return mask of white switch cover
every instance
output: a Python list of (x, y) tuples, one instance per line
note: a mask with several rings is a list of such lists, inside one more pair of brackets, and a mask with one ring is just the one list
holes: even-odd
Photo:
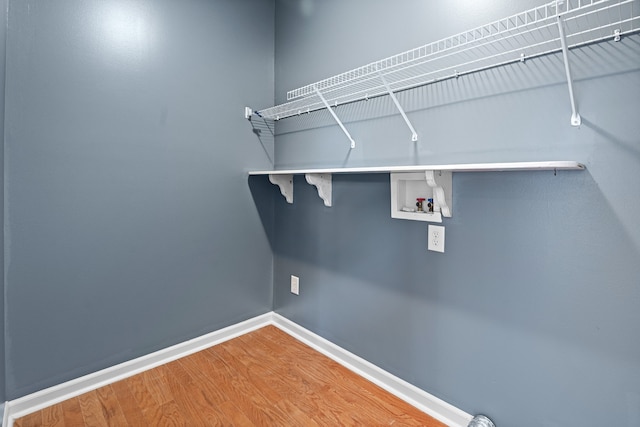
[(428, 250), (433, 251), (440, 252), (444, 253), (445, 243), (445, 227), (433, 225), (428, 225)]
[(292, 275), (291, 276), (291, 286), (290, 284), (291, 293), (296, 294), (294, 295), (299, 295), (299, 277)]

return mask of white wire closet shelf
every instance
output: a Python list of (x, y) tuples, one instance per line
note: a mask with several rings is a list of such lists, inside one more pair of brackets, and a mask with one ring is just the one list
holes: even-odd
[(556, 0), (537, 7), (366, 65), (302, 87), (289, 91), (286, 103), (252, 112), (266, 119), (278, 120), (327, 108), (354, 144), (352, 139), (333, 111), (331, 107), (384, 95), (390, 95), (412, 131), (414, 141), (418, 137), (395, 98), (394, 93), (498, 66), (563, 51), (572, 107), (572, 124), (579, 124), (573, 96), (567, 53), (569, 49), (608, 39), (618, 41), (622, 36), (640, 31), (640, 0)]

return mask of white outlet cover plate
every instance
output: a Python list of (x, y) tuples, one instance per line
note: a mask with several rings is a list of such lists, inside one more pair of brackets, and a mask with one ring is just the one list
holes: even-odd
[(444, 253), (445, 241), (445, 226), (428, 225), (428, 250), (433, 251)]
[(299, 295), (299, 277), (292, 275), (291, 276), (291, 293), (296, 294), (294, 295)]

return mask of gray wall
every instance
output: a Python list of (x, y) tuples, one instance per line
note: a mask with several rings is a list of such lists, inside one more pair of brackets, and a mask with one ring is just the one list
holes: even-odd
[[(398, 376), (471, 413), (488, 413), (499, 426), (539, 427), (617, 425), (640, 426), (640, 310), (640, 220), (640, 138), (640, 35), (619, 42), (593, 46), (572, 52), (577, 96), (584, 124), (579, 128), (569, 126), (570, 110), (561, 58), (557, 55), (447, 81), (400, 95), (421, 138), (415, 145), (399, 115), (393, 115), (389, 100), (371, 100), (367, 106), (338, 107), (358, 145), (354, 150), (327, 114), (319, 113), (279, 122), (276, 140), (276, 164), (281, 167), (546, 160), (576, 160), (587, 164), (586, 172), (457, 173), (453, 181), (453, 217), (446, 220), (446, 254), (426, 251), (426, 223), (390, 219), (388, 175), (333, 175), (333, 208), (324, 207), (313, 187), (296, 177), (294, 205), (287, 205), (274, 186), (276, 200), (274, 310)], [(282, 102), (286, 91), (516, 12), (540, 2), (323, 1), (293, 2), (276, 1), (276, 98)], [(300, 276), (300, 297), (289, 294), (289, 274)]]
[[(4, 102), (6, 43), (7, 21), (7, 1), (0, 1), (0, 136), (2, 136), (2, 146), (0, 149), (0, 185), (3, 189), (2, 197), (0, 197), (0, 222), (3, 223), (4, 215)], [(4, 286), (3, 290), (0, 294), (0, 329), (1, 333), (0, 338), (0, 403), (5, 401), (5, 357), (4, 320)], [(3, 273), (3, 284), (4, 282), (4, 243), (1, 247), (2, 252), (0, 255), (0, 269)], [(0, 414), (2, 414), (4, 407), (0, 404)], [(4, 238), (4, 227), (0, 232)]]
[[(260, 1), (64, 1), (10, 1), (6, 58), (5, 135), (5, 307), (6, 399), (11, 399), (150, 352), (270, 310), (274, 299), (275, 310), (397, 375), (471, 413), (486, 412), (501, 426), (639, 425), (640, 421), (640, 345), (637, 340), (640, 294), (639, 162), (640, 42), (638, 35), (611, 46), (592, 46), (574, 53), (577, 94), (585, 124), (572, 129), (560, 58), (554, 55), (401, 94), (422, 139), (413, 145), (401, 120), (383, 98), (369, 107), (340, 108), (359, 144), (353, 152), (336, 126), (322, 113), (281, 123), (276, 147), (257, 139), (242, 115), (244, 105), (267, 106), (273, 102), (275, 52), (277, 102), (290, 89), (515, 12), (539, 2), (444, 2), (361, 0), (277, 1), (275, 47), (272, 3)], [(426, 224), (389, 219), (388, 175), (334, 176), (334, 208), (325, 208), (313, 189), (296, 178), (295, 205), (288, 205), (265, 178), (246, 179), (246, 170), (268, 168), (274, 155), (278, 166), (436, 163), (440, 162), (575, 159), (588, 165), (585, 172), (455, 174), (453, 218), (447, 220), (446, 254), (426, 252)], [(290, 273), (301, 277), (301, 295), (295, 298), (287, 291)]]
[(67, 0), (54, 2), (10, 0), (6, 65), (6, 214), (5, 218), (6, 282), (6, 398), (11, 399), (122, 362), (272, 310), (272, 255), (266, 235), (246, 181), (247, 166), (267, 168), (271, 165), (243, 116), (243, 107), (252, 103), (269, 104), (273, 100), (274, 4), (269, 1), (190, 1), (153, 0), (127, 1)]

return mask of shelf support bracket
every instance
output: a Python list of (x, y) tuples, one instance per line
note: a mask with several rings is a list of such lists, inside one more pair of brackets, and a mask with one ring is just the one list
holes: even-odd
[(317, 189), (319, 197), (324, 201), (324, 205), (328, 207), (332, 207), (332, 174), (324, 174), (307, 173), (305, 176), (306, 181), (310, 184), (315, 186)]
[(277, 185), (280, 189), (281, 194), (285, 197), (287, 203), (292, 204), (293, 202), (293, 174), (269, 174), (269, 180), (272, 184)]
[(571, 118), (571, 126), (580, 126), (581, 122), (581, 118), (577, 110), (573, 88), (573, 83), (572, 79), (568, 54), (568, 50), (564, 27), (564, 22), (562, 16), (558, 14), (557, 20), (559, 33), (561, 44), (564, 63), (568, 86), (570, 100), (572, 113)]
[(346, 128), (342, 122), (338, 117), (329, 104), (318, 88), (314, 86), (315, 93), (316, 93), (323, 103), (334, 119), (340, 127), (350, 141), (350, 146), (352, 149), (355, 148), (355, 142)]
[(409, 128), (412, 134), (411, 140), (415, 143), (418, 139), (417, 133), (412, 125), (394, 93), (391, 89), (382, 72), (379, 73), (380, 78), (385, 88), (405, 122)]
[(439, 207), (443, 217), (451, 217), (452, 215), (451, 209), (452, 191), (452, 171), (441, 171), (425, 170), (425, 177), (428, 185), (432, 190), (436, 212)]

